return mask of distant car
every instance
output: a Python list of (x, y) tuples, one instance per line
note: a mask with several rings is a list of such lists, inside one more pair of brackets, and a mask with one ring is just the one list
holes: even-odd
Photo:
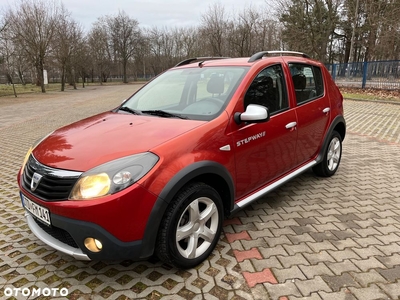
[(219, 239), (224, 217), (228, 216), (310, 168), (318, 175), (327, 177), (334, 175), (339, 166), (346, 129), (343, 113), (343, 97), (323, 64), (311, 59), (303, 53), (282, 51), (258, 52), (249, 58), (200, 58), (186, 60), (152, 80), (115, 109), (80, 121), (56, 130), (32, 146), (19, 173), (18, 181), (27, 222), (32, 232), (45, 243), (60, 251), (82, 260), (146, 259), (155, 254), (163, 261), (179, 268), (191, 268), (205, 260), (213, 250)]

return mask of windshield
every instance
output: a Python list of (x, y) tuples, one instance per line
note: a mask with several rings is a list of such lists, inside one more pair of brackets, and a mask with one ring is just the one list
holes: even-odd
[(204, 120), (211, 120), (220, 114), (226, 106), (241, 80), (247, 71), (247, 67), (203, 67), (201, 68), (175, 69), (165, 72), (145, 86), (124, 103), (120, 109), (125, 110), (129, 109), (133, 111), (160, 117), (180, 117), (185, 119)]

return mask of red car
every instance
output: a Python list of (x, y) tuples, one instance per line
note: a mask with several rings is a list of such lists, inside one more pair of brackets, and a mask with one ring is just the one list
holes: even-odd
[(319, 176), (332, 176), (339, 167), (346, 128), (343, 112), (343, 97), (323, 64), (311, 59), (303, 53), (282, 51), (258, 52), (249, 58), (201, 58), (185, 60), (148, 83), (117, 108), (58, 129), (38, 142), (29, 150), (18, 177), (18, 181), (27, 222), (33, 233), (51, 247), (82, 260), (146, 259), (155, 254), (163, 261), (179, 268), (191, 268), (205, 260), (218, 242), (224, 217), (232, 214), (282, 184), (310, 168)]

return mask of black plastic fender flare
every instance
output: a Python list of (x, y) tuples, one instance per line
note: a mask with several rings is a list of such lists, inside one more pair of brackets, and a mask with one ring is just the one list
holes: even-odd
[[(335, 117), (335, 118), (332, 122), (328, 130), (327, 129), (327, 133), (325, 136), (320, 152), (317, 157), (316, 160), (317, 163), (319, 163), (323, 160), (325, 152), (329, 144), (330, 140), (329, 140), (332, 133), (335, 130), (336, 126), (340, 124), (341, 122), (344, 126), (344, 130), (342, 138), (342, 142), (344, 140), (346, 133), (346, 123), (344, 117), (342, 115)], [(340, 131), (339, 134), (341, 134)]]
[[(182, 187), (197, 177), (206, 174), (214, 174), (220, 176), (226, 182), (229, 189), (230, 198), (234, 199), (234, 183), (231, 175), (227, 169), (222, 164), (212, 161), (200, 161), (192, 164), (184, 168), (177, 173), (165, 186), (158, 197), (152, 209), (146, 225), (145, 231), (143, 236), (142, 245), (141, 258), (146, 258), (151, 256), (154, 252), (155, 245), (160, 224), (166, 210), (169, 204)], [(230, 205), (229, 211), (233, 210), (233, 199)]]

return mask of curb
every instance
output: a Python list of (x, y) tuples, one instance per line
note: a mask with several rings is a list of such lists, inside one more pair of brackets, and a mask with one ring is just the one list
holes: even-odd
[(395, 101), (379, 100), (372, 100), (362, 99), (348, 98), (344, 98), (344, 100), (358, 101), (361, 102), (372, 102), (376, 103), (389, 104), (400, 105), (400, 101)]

